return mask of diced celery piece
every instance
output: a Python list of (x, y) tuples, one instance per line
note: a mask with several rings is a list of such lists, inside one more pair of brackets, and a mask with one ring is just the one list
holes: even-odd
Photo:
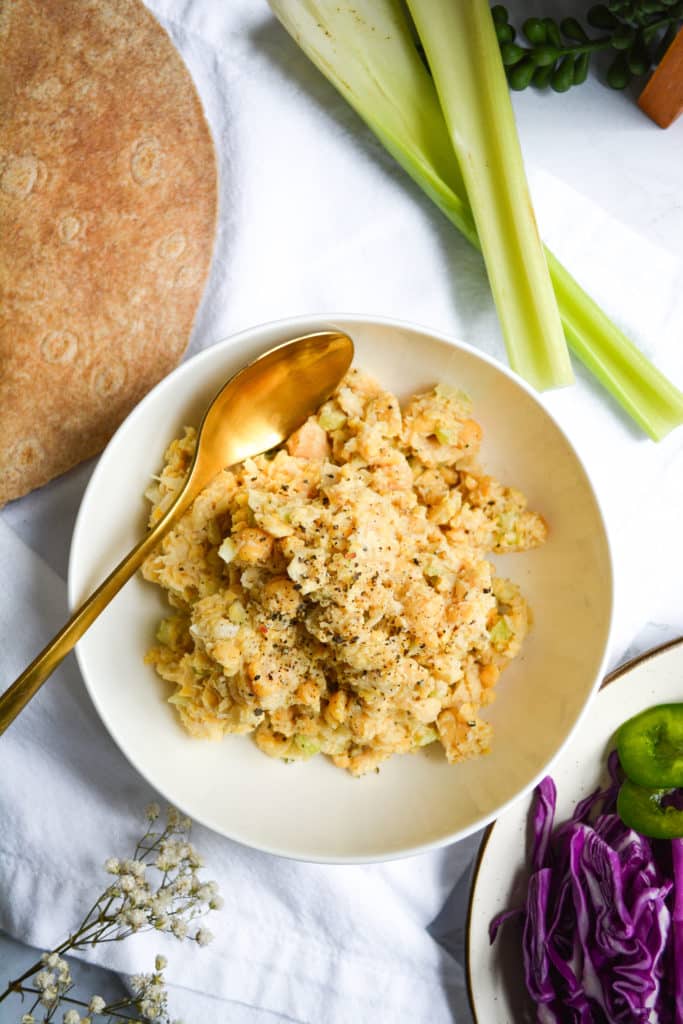
[(228, 610), (228, 617), (233, 624), (241, 624), (247, 619), (247, 613), (245, 608), (241, 601), (238, 599), (232, 602)]
[(471, 412), (473, 403), (470, 396), (462, 390), (443, 383), (439, 383), (435, 386), (434, 390), (437, 397), (442, 398), (457, 406), (464, 411)]
[(424, 729), (419, 731), (416, 735), (416, 747), (422, 747), (430, 744), (437, 739), (437, 734), (436, 730), (430, 727), (425, 727)]
[(178, 643), (182, 628), (180, 620), (176, 618), (163, 619), (159, 624), (156, 633), (156, 638), (158, 642), (165, 646), (172, 648)]
[(323, 407), (318, 417), (318, 422), (321, 428), (327, 431), (337, 430), (345, 424), (346, 420), (346, 416), (341, 410), (337, 410), (333, 408)]
[(320, 742), (314, 738), (299, 734), (296, 734), (294, 738), (294, 744), (297, 751), (305, 758), (311, 757), (320, 752)]
[(505, 618), (501, 617), (495, 624), (489, 632), (489, 637), (494, 647), (499, 648), (506, 646), (513, 633)]
[(457, 444), (458, 438), (458, 433), (455, 431), (442, 425), (438, 425), (435, 429), (434, 433), (439, 443), (443, 445), (453, 445)]

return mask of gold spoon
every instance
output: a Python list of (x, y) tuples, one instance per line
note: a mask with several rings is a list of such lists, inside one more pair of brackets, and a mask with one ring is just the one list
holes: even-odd
[(97, 617), (203, 489), (221, 470), (265, 451), (281, 443), (309, 417), (331, 394), (350, 366), (353, 356), (353, 343), (349, 337), (338, 331), (325, 331), (296, 339), (270, 350), (231, 377), (210, 404), (200, 425), (195, 453), (184, 485), (165, 514), (138, 545), (130, 552), (76, 612), (62, 629), (9, 688), (0, 697), (0, 734), (7, 728)]

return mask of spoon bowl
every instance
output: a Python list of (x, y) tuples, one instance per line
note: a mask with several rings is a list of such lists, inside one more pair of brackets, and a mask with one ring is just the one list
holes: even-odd
[(80, 607), (62, 629), (9, 688), (0, 697), (0, 734), (8, 727), (107, 605), (208, 483), (223, 469), (280, 444), (310, 416), (331, 394), (350, 366), (353, 358), (353, 343), (347, 335), (338, 331), (322, 331), (300, 337), (269, 350), (229, 379), (210, 404), (200, 425), (195, 453), (185, 483), (164, 515)]
[(282, 443), (328, 398), (351, 365), (353, 357), (353, 344), (347, 335), (333, 330), (304, 336), (269, 350), (229, 379), (209, 405), (199, 428), (196, 452), (185, 486), (192, 499), (223, 469)]

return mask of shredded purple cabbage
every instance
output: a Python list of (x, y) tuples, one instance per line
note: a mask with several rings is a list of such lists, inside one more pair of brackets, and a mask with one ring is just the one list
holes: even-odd
[[(683, 984), (674, 984), (674, 964), (683, 964), (683, 841), (666, 842), (647, 839), (626, 827), (616, 813), (616, 798), (621, 781), (617, 753), (611, 753), (608, 764), (611, 784), (579, 802), (572, 817), (555, 828), (556, 788), (551, 778), (544, 779), (536, 789), (531, 822), (533, 834), (530, 877), (524, 906), (498, 915), (491, 923), (489, 932), (492, 943), (501, 925), (516, 917), (522, 921), (522, 945), (526, 986), (535, 1005), (538, 1024), (678, 1024), (683, 1021)], [(678, 875), (674, 899), (674, 874)]]

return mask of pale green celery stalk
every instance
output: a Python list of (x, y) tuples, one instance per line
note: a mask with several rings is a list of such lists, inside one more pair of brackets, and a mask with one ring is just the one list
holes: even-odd
[[(433, 84), (418, 54), (399, 0), (358, 0), (352, 5), (328, 0), (269, 0), (271, 8), (298, 45), (352, 106), (409, 175), (474, 246), (480, 247), (464, 184)], [(654, 440), (660, 440), (683, 421), (683, 396), (607, 317), (546, 248), (546, 256), (569, 346), (620, 404)]]
[(397, 0), (361, 1), (357, 4), (336, 3), (328, 0), (269, 0), (271, 8), (290, 34), (312, 61), (333, 84), (421, 188), (447, 213), (449, 218), (472, 244), (478, 245), (477, 233), (466, 196), (465, 186), (448, 137), (431, 79), (417, 53), (407, 20)]
[(540, 390), (572, 383), (573, 375), (562, 325), (532, 207), (507, 82), (487, 0), (408, 0), (408, 4), (429, 64), (440, 103), (469, 199), (512, 368)]
[(625, 334), (612, 322), (594, 300), (589, 297), (547, 247), (545, 251), (568, 342), (575, 354), (650, 437), (658, 441), (683, 422), (683, 394), (647, 358)]

